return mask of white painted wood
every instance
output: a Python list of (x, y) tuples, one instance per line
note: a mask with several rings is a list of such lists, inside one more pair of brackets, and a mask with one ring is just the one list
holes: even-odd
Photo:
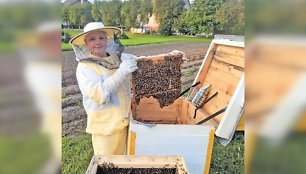
[(90, 174), (94, 172), (95, 171), (97, 171), (93, 169), (94, 167), (94, 157), (92, 157), (92, 158), (87, 169), (86, 174)]
[(226, 39), (234, 41), (237, 41), (244, 42), (245, 38), (244, 36), (240, 35), (228, 35), (220, 34), (216, 34), (214, 37), (214, 39)]
[(244, 48), (245, 44), (244, 46), (244, 42), (237, 41), (233, 41), (226, 39), (214, 39), (212, 42), (212, 43), (220, 45), (232, 46), (236, 47), (240, 47)]
[(222, 139), (225, 139), (225, 141), (221, 141), (219, 142), (224, 145), (228, 144), (226, 142), (231, 140), (234, 133), (238, 124), (239, 124), (240, 119), (243, 112), (244, 106), (244, 74), (243, 74), (238, 84), (230, 102), (220, 123), (215, 133), (215, 135)]
[(175, 155), (183, 157), (191, 174), (203, 174), (206, 162), (206, 156), (208, 148), (209, 138), (210, 131), (214, 128), (209, 126), (197, 125), (170, 125), (158, 124), (152, 128), (138, 124), (131, 123), (130, 126), (131, 130), (136, 133), (135, 148), (135, 155), (153, 155), (164, 156)]

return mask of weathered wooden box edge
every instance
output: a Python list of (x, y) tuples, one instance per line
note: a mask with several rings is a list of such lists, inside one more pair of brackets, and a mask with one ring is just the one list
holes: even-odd
[(106, 155), (102, 156), (93, 156), (91, 160), (87, 169), (86, 174), (96, 174), (97, 172), (97, 168), (99, 164), (103, 164), (104, 162), (108, 163), (112, 163), (116, 166), (120, 168), (172, 168), (176, 168), (178, 173), (179, 174), (188, 174), (189, 172), (187, 167), (183, 158), (179, 156), (145, 156), (125, 155)]

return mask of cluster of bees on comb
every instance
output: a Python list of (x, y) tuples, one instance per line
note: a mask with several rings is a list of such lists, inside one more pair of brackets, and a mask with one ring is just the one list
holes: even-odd
[(138, 105), (142, 97), (152, 97), (158, 100), (161, 108), (162, 108), (171, 104), (175, 101), (180, 94), (181, 90), (181, 71), (183, 60), (182, 61), (183, 54), (179, 52), (180, 53), (151, 56), (137, 59), (138, 70), (132, 73), (132, 88), (133, 96), (137, 105)]

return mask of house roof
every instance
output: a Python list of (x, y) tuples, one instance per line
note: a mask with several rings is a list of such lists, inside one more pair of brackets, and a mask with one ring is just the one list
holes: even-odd
[(83, 3), (91, 3), (87, 0), (65, 0), (63, 3), (64, 6), (70, 6), (75, 4), (80, 3), (83, 1)]

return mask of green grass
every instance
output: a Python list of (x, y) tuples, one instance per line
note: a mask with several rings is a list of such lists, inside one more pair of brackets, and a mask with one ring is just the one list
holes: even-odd
[(73, 37), (78, 34), (82, 32), (84, 30), (62, 30), (67, 33), (72, 37)]
[(239, 174), (243, 173), (244, 167), (244, 136), (243, 132), (237, 132), (232, 140), (227, 146), (223, 146), (218, 142), (216, 138), (215, 138), (212, 157), (210, 169), (210, 174)]
[[(120, 40), (124, 46), (134, 46), (139, 45), (154, 44), (172, 42), (187, 42), (206, 43), (210, 43), (212, 39), (205, 38), (201, 37), (181, 36), (164, 36), (157, 34), (150, 34), (152, 35), (146, 34), (135, 34), (127, 33), (127, 34), (129, 37), (129, 39), (122, 39)], [(80, 30), (64, 30), (73, 37), (74, 36), (83, 31)], [(65, 43), (62, 43), (62, 50), (67, 50), (72, 49), (70, 45)]]
[(62, 43), (62, 51), (71, 50), (72, 50), (72, 48), (70, 44), (68, 43)]
[(70, 44), (68, 43), (62, 43), (61, 47), (62, 51), (65, 51), (72, 50), (72, 48)]
[(93, 150), (91, 140), (91, 136), (92, 135), (83, 133), (74, 138), (67, 137), (63, 137), (62, 140), (62, 170), (63, 174), (82, 173), (86, 173), (87, 168), (93, 155)]
[[(231, 143), (225, 147), (219, 144), (216, 138), (214, 143), (212, 159), (211, 163), (210, 174), (238, 174), (243, 172), (244, 166), (244, 156), (243, 158), (244, 150), (244, 137), (243, 133), (236, 133)], [(88, 166), (93, 155), (93, 151), (91, 143), (91, 135), (87, 134), (81, 134), (74, 138), (64, 137), (62, 140), (62, 159), (63, 169), (62, 167), (63, 174), (78, 173), (85, 173)]]
[(123, 45), (128, 46), (141, 45), (150, 44), (154, 44), (170, 42), (189, 42), (206, 43), (210, 43), (211, 41), (211, 39), (209, 39), (201, 37), (180, 36), (164, 36), (157, 34), (147, 35), (149, 34), (134, 34), (128, 33), (129, 39), (122, 39), (121, 41)]
[(184, 77), (190, 77), (194, 75), (195, 72), (196, 74), (196, 71), (192, 70), (188, 71), (182, 73)]

